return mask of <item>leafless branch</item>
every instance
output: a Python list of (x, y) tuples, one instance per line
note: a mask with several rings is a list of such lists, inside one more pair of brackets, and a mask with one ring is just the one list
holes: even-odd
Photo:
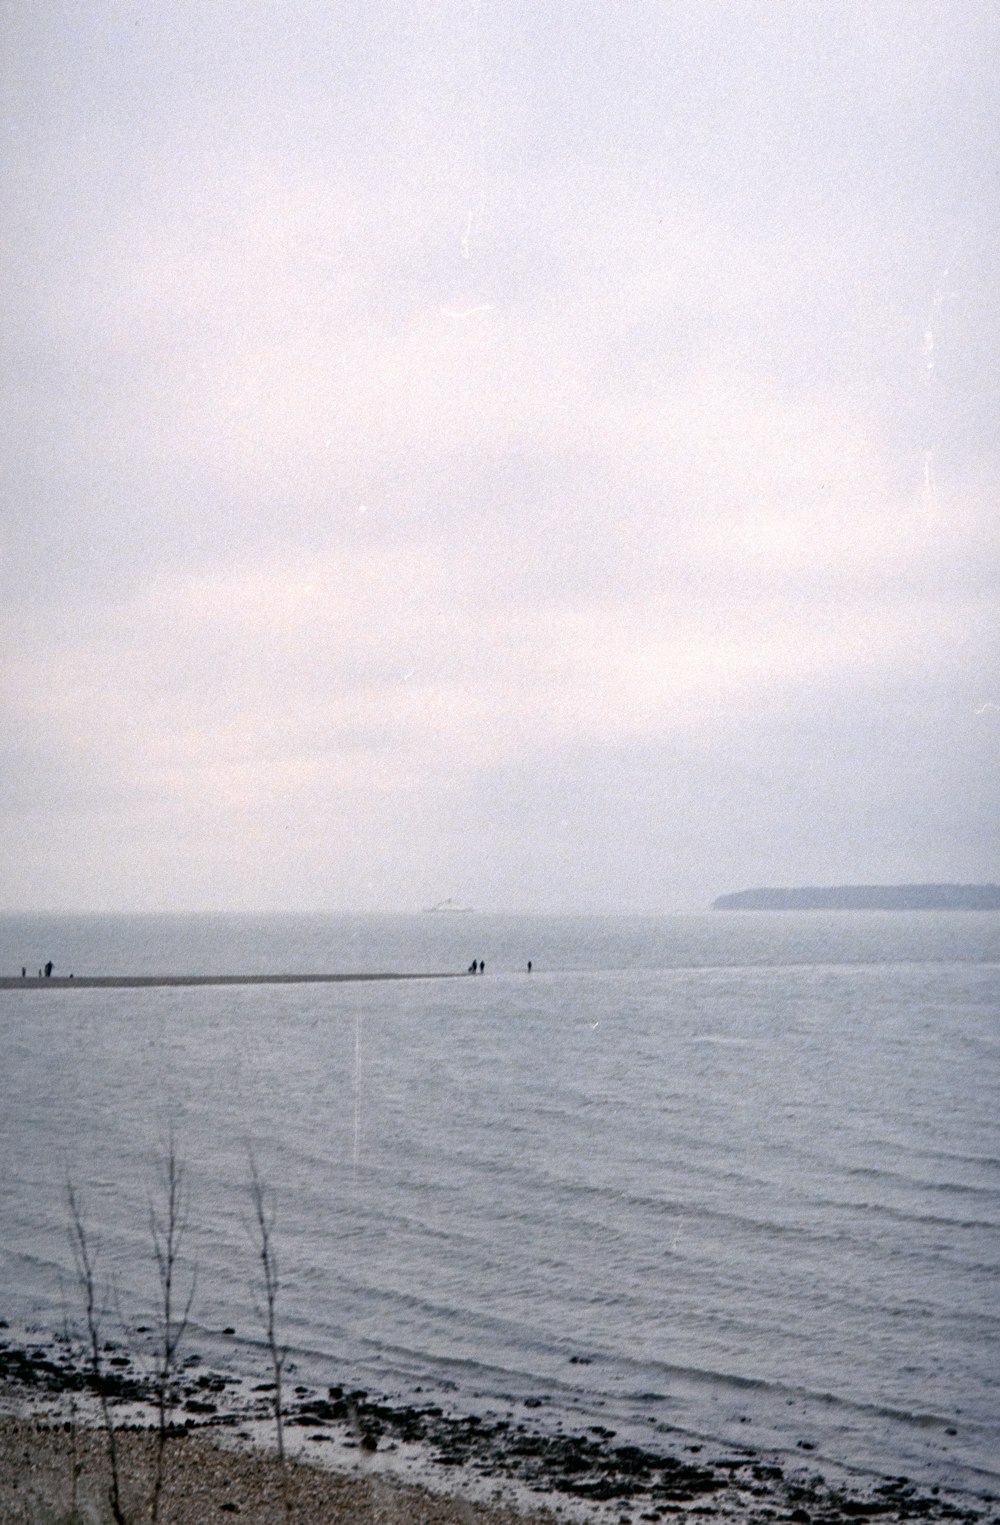
[(183, 1164), (178, 1158), (174, 1139), (171, 1135), (163, 1168), (163, 1217), (159, 1216), (154, 1205), (150, 1205), (150, 1231), (159, 1279), (161, 1328), (155, 1375), (157, 1431), (153, 1486), (149, 1506), (150, 1520), (157, 1525), (165, 1471), (166, 1449), (176, 1392), (179, 1349), (187, 1328), (196, 1285), (197, 1271), (193, 1269), (182, 1311), (177, 1313), (177, 1279), (179, 1255), (187, 1221), (187, 1204)]
[(287, 1352), (278, 1342), (276, 1328), (276, 1310), (280, 1283), (273, 1237), (275, 1211), (273, 1199), (269, 1202), (252, 1154), (250, 1158), (251, 1181), (250, 1189), (257, 1234), (257, 1250), (261, 1271), (264, 1303), (261, 1311), (273, 1375), (273, 1408), (275, 1420), (277, 1450), (282, 1483), (282, 1497), (286, 1522), (291, 1520), (283, 1430), (282, 1376)]
[(95, 1261), (78, 1198), (72, 1182), (67, 1181), (67, 1198), (69, 1217), (69, 1232), (79, 1288), (84, 1304), (92, 1385), (99, 1397), (107, 1445), (110, 1473), (109, 1501), (115, 1525), (128, 1525), (122, 1506), (116, 1437), (109, 1400), (108, 1385), (103, 1372), (101, 1353), (100, 1315), (98, 1307)]

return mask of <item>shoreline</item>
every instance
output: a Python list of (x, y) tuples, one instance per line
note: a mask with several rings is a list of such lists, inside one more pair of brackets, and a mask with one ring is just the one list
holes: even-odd
[(447, 979), (465, 977), (466, 971), (432, 971), (428, 972), (374, 972), (318, 974), (170, 975), (139, 975), (0, 976), (0, 990), (76, 989), (81, 988), (128, 989), (178, 987), (312, 984)]
[[(984, 1525), (999, 1518), (993, 1496), (947, 1496), (899, 1477), (830, 1482), (807, 1455), (798, 1464), (744, 1447), (730, 1447), (677, 1432), (657, 1450), (617, 1443), (614, 1432), (596, 1425), (579, 1434), (543, 1428), (512, 1413), (456, 1414), (432, 1402), (390, 1400), (335, 1384), (324, 1390), (297, 1385), (287, 1373), (282, 1402), (288, 1484), (297, 1501), (293, 1517), (302, 1525), (322, 1525), (368, 1518), (428, 1525), (510, 1525), (559, 1520), (591, 1525), (633, 1525), (691, 1514), (703, 1521), (844, 1525), (873, 1517), (893, 1525), (916, 1520)], [(53, 1490), (67, 1487), (77, 1450), (86, 1451), (89, 1487), (107, 1488), (106, 1433), (102, 1431), (98, 1393), (107, 1397), (135, 1495), (153, 1466), (156, 1387), (126, 1345), (106, 1346), (97, 1382), (80, 1346), (64, 1334), (18, 1344), (0, 1319), (0, 1519), (27, 1521), (44, 1516), (12, 1513), (12, 1503), (41, 1488), (48, 1508), (69, 1509), (69, 1498), (55, 1499)], [(238, 1501), (234, 1512), (253, 1522), (280, 1521), (281, 1470), (274, 1452), (273, 1384), (212, 1370), (193, 1352), (180, 1365), (168, 1447), (175, 1509), (160, 1518), (193, 1525)], [(181, 1507), (195, 1483), (202, 1514)], [(213, 1503), (204, 1493), (211, 1478)]]

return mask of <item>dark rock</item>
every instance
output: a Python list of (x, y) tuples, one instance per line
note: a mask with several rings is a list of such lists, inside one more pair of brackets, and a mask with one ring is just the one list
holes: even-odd
[(342, 1401), (332, 1403), (323, 1399), (315, 1398), (299, 1407), (298, 1414), (305, 1417), (310, 1423), (323, 1422), (331, 1422), (347, 1419), (349, 1415), (348, 1405)]
[(224, 1391), (227, 1379), (218, 1373), (204, 1373), (198, 1377), (196, 1385), (198, 1389), (219, 1393)]

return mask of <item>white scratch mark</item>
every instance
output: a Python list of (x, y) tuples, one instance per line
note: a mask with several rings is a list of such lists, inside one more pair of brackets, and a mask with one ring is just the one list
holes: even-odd
[(934, 455), (933, 450), (929, 449), (924, 452), (924, 465), (923, 498), (925, 511), (928, 521), (932, 526), (939, 518), (939, 506), (934, 468)]
[(355, 1056), (353, 1088), (354, 1092), (354, 1123), (352, 1156), (354, 1173), (358, 1169), (360, 1150), (361, 1111), (361, 1015), (358, 1011), (355, 1015)]
[(440, 311), (442, 315), (451, 319), (463, 320), (478, 314), (493, 311), (493, 304), (487, 303), (481, 303), (462, 309), (456, 309), (441, 307)]
[(472, 208), (469, 208), (467, 216), (466, 227), (461, 242), (461, 248), (462, 256), (465, 260), (469, 260), (471, 256), (471, 239), (474, 222), (474, 213)]
[(988, 700), (974, 711), (975, 716), (982, 716), (990, 714), (1000, 714), (1000, 705)]
[(949, 269), (944, 269), (936, 284), (928, 312), (923, 341), (925, 369), (929, 381), (933, 378), (935, 367), (935, 346), (934, 325), (945, 303), (956, 297), (957, 293), (948, 288)]
[(929, 376), (933, 376), (934, 366), (934, 335), (932, 329), (925, 329), (923, 345), (925, 362), (925, 368)]

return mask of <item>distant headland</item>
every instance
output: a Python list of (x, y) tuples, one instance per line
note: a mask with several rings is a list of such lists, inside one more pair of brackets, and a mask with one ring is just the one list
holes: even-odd
[(904, 884), (900, 885), (853, 885), (826, 887), (777, 888), (755, 888), (720, 896), (711, 904), (714, 910), (1000, 910), (1000, 884)]

